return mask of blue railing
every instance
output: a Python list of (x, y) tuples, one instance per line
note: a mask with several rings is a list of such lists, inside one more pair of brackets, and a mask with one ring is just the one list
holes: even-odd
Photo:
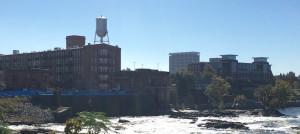
[[(62, 95), (120, 95), (129, 94), (129, 92), (127, 91), (60, 91), (56, 93), (58, 93)], [(52, 91), (47, 91), (31, 90), (27, 90), (23, 91), (23, 90), (21, 91), (2, 91), (0, 92), (0, 96), (23, 96), (40, 95), (52, 95), (56, 92)]]

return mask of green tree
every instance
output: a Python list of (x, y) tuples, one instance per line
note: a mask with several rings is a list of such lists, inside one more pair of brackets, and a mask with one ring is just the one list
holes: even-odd
[(247, 98), (246, 99), (245, 95), (237, 95), (234, 100), (234, 105), (239, 105), (243, 104), (243, 103)]
[(76, 118), (69, 118), (66, 122), (65, 126), (66, 124), (66, 126), (64, 130), (65, 133), (68, 134), (78, 134), (83, 128), (83, 123), (80, 119)]
[(201, 77), (209, 79), (211, 79), (216, 73), (212, 66), (206, 63), (203, 68), (201, 75)]
[(297, 78), (294, 72), (291, 71), (286, 74), (281, 74), (278, 76), (277, 77), (278, 79), (283, 80), (286, 82), (288, 82), (292, 87), (293, 88), (299, 88), (296, 86), (300, 86), (298, 84), (298, 82), (300, 82), (299, 78)]
[(224, 108), (224, 104), (223, 97), (228, 94), (228, 91), (231, 87), (232, 86), (221, 77), (217, 76), (213, 76), (213, 77), (210, 84), (209, 84), (207, 88), (204, 92), (205, 95), (207, 95), (211, 102), (214, 107), (219, 107), (217, 108), (222, 109)]
[(291, 71), (287, 73), (286, 76), (285, 81), (291, 84), (293, 84), (296, 80), (297, 82), (297, 78), (294, 72)]
[(258, 89), (257, 87), (254, 93), (254, 96), (259, 99), (262, 103), (264, 107), (263, 107), (265, 111), (269, 111), (268, 110), (270, 106), (270, 102), (272, 98), (273, 86), (271, 85), (261, 85), (263, 86), (259, 86)]
[(99, 112), (81, 112), (79, 113), (78, 114), (78, 118), (80, 118), (83, 122), (84, 129), (85, 128), (87, 128), (89, 133), (92, 134), (96, 134), (100, 133), (102, 129), (103, 129), (106, 133), (109, 129), (108, 125), (110, 125), (110, 121), (108, 119), (105, 115), (105, 113)]
[(181, 97), (187, 96), (190, 90), (194, 88), (195, 81), (195, 77), (191, 72), (184, 70), (182, 71), (181, 72), (171, 76), (172, 78), (171, 77), (171, 82), (176, 84), (176, 87), (178, 92), (178, 96)]
[(0, 90), (4, 90), (6, 88), (6, 84), (2, 81), (0, 81)]
[(6, 123), (0, 122), (0, 134), (12, 134), (12, 132), (8, 127)]
[(275, 84), (274, 90), (273, 93), (273, 98), (271, 102), (272, 105), (271, 106), (275, 109), (277, 110), (278, 109), (285, 107), (287, 103), (291, 100), (292, 95), (292, 91), (291, 89), (292, 87), (290, 83), (280, 80), (277, 80)]
[(73, 118), (67, 120), (65, 129), (65, 133), (70, 134), (77, 134), (84, 128), (86, 128), (88, 130), (88, 134), (99, 134), (103, 129), (106, 133), (109, 129), (110, 122), (108, 119), (105, 115), (105, 113), (99, 112), (79, 112), (81, 113), (77, 113), (77, 117)]
[(300, 82), (298, 81), (296, 81), (293, 83), (293, 87), (296, 89), (300, 89)]
[(283, 80), (277, 80), (275, 84), (275, 86), (269, 85), (264, 85), (257, 88), (254, 93), (254, 96), (258, 98), (262, 103), (264, 107), (264, 112), (265, 110), (266, 114), (271, 114), (274, 112), (278, 111), (278, 109), (285, 107), (287, 103), (291, 100), (292, 95), (291, 84)]
[(170, 95), (170, 103), (174, 105), (175, 106), (178, 102), (178, 93), (176, 87), (172, 86), (170, 86), (169, 89), (170, 93), (169, 91)]

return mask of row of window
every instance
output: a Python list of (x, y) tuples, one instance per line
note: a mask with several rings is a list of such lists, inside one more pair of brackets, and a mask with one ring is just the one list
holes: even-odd
[(91, 71), (94, 72), (114, 72), (115, 71), (115, 67), (101, 66), (91, 66)]
[(101, 64), (115, 64), (115, 59), (103, 58), (91, 58), (91, 63), (98, 64), (98, 63)]

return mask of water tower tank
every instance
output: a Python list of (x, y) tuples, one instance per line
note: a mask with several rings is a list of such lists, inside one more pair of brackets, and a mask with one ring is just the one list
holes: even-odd
[(108, 31), (107, 30), (107, 19), (105, 17), (101, 16), (101, 17), (96, 18), (96, 34), (100, 37), (105, 37)]

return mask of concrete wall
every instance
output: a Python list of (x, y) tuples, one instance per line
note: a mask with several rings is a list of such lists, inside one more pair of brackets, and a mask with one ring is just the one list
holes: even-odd
[(147, 93), (144, 94), (138, 93), (137, 94), (119, 95), (42, 95), (32, 96), (32, 102), (35, 104), (47, 107), (55, 107), (60, 106), (67, 107), (71, 107), (74, 114), (78, 112), (85, 111), (90, 111), (105, 112), (109, 116), (117, 116), (136, 115), (134, 116), (143, 115), (152, 115), (154, 111), (164, 110), (167, 104), (164, 103), (170, 102), (160, 98), (164, 95), (153, 94)]

